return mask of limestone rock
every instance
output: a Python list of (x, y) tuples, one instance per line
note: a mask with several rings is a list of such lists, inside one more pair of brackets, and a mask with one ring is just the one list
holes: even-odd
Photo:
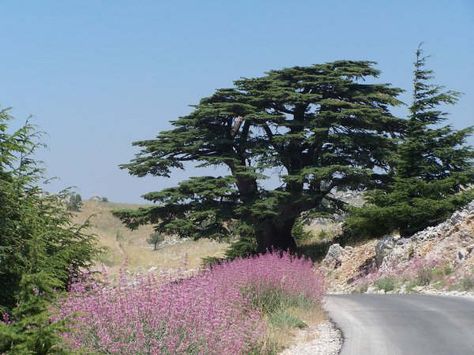
[(343, 250), (345, 249), (340, 246), (340, 244), (335, 243), (337, 244), (332, 244), (329, 248), (327, 253), (323, 261), (323, 264), (331, 268), (336, 268), (340, 266), (342, 262), (342, 255), (343, 257), (345, 251)]
[(390, 235), (389, 235), (382, 237), (382, 239), (378, 241), (375, 247), (375, 259), (377, 267), (381, 266), (384, 259), (387, 255), (389, 255), (395, 246), (396, 245), (396, 241), (394, 237)]

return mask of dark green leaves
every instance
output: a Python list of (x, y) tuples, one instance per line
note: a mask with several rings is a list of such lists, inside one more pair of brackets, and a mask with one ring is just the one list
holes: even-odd
[(47, 195), (37, 185), (41, 175), (36, 163), (30, 156), (37, 144), (35, 140), (36, 133), (29, 123), (13, 133), (8, 133), (8, 122), (10, 118), (6, 111), (0, 111), (0, 305), (0, 314), (7, 313), (13, 322), (9, 325), (0, 321), (0, 353), (23, 354), (32, 354), (61, 353), (58, 343), (61, 324), (51, 324), (48, 310), (58, 291), (65, 290), (71, 277), (80, 270), (89, 266), (96, 252), (94, 238), (83, 231), (83, 226), (75, 226), (70, 223), (70, 215), (63, 203), (68, 195)]
[[(142, 223), (155, 223), (158, 230), (191, 237), (227, 235), (227, 226), (238, 221), (254, 228), (260, 249), (262, 245), (259, 234), (271, 225), (284, 225), (290, 234), (292, 224), (301, 212), (314, 209), (327, 211), (331, 207), (344, 205), (328, 195), (334, 189), (361, 189), (381, 181), (380, 176), (389, 170), (389, 163), (398, 137), (405, 127), (404, 122), (390, 114), (389, 108), (400, 103), (396, 97), (402, 91), (387, 84), (371, 83), (380, 73), (370, 61), (337, 61), (329, 63), (270, 71), (262, 77), (237, 79), (233, 88), (219, 89), (211, 97), (203, 98), (190, 114), (172, 121), (172, 130), (159, 133), (155, 139), (135, 143), (141, 150), (133, 161), (122, 166), (137, 176), (152, 175), (168, 177), (174, 168), (184, 168), (187, 161), (199, 166), (218, 166), (229, 171), (226, 177), (198, 177), (182, 182), (176, 187), (146, 194), (145, 199), (155, 202), (156, 206), (136, 211), (119, 211), (115, 213), (132, 228)], [(277, 175), (271, 178), (281, 184), (275, 189), (269, 189), (265, 180), (270, 171)]]

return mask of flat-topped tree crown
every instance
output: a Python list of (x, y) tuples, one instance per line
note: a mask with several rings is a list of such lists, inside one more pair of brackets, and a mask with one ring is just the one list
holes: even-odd
[[(390, 114), (389, 108), (400, 103), (396, 96), (402, 91), (387, 84), (373, 83), (379, 72), (370, 61), (337, 61), (329, 63), (273, 70), (261, 77), (240, 79), (234, 82), (234, 87), (218, 90), (210, 97), (203, 98), (190, 114), (172, 121), (172, 130), (160, 132), (156, 138), (133, 143), (141, 150), (130, 163), (122, 165), (130, 174), (140, 176), (151, 175), (169, 177), (173, 169), (183, 169), (186, 161), (201, 166), (223, 166), (227, 172), (225, 176), (200, 176), (181, 182), (176, 186), (147, 194), (143, 197), (156, 205), (133, 211), (117, 211), (117, 215), (131, 227), (146, 223), (154, 223), (158, 231), (196, 238), (203, 237), (221, 238), (234, 231), (230, 226), (246, 227), (237, 229), (242, 236), (256, 238), (259, 252), (269, 248), (294, 249), (295, 243), (290, 231), (303, 210), (328, 211), (343, 207), (343, 203), (330, 194), (335, 189), (361, 189), (383, 183), (389, 168), (388, 162), (395, 145), (395, 139), (404, 128), (404, 122)], [(265, 182), (270, 172), (278, 171), (279, 186), (271, 190)]]

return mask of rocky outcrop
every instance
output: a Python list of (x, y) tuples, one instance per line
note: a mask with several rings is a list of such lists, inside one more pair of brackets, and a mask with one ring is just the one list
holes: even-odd
[(329, 288), (333, 292), (351, 292), (361, 285), (360, 280), (366, 280), (370, 286), (376, 278), (391, 277), (397, 277), (397, 273), (410, 272), (415, 273), (419, 269), (431, 265), (438, 267), (442, 266), (449, 270), (449, 275), (446, 275), (446, 287), (467, 276), (473, 275), (474, 267), (474, 201), (461, 210), (456, 212), (444, 222), (419, 232), (408, 238), (402, 238), (398, 235), (388, 235), (379, 240), (372, 240), (353, 247), (342, 248), (339, 244), (335, 244), (330, 247), (327, 255), (322, 264), (327, 271)]
[(391, 253), (396, 244), (395, 236), (387, 235), (381, 238), (377, 243), (375, 247), (375, 262), (378, 268), (379, 267), (380, 267), (385, 257)]
[(335, 269), (341, 265), (343, 256), (346, 254), (345, 250), (339, 245), (341, 244), (332, 244), (329, 248), (327, 253), (323, 261), (323, 265), (327, 266), (327, 267)]

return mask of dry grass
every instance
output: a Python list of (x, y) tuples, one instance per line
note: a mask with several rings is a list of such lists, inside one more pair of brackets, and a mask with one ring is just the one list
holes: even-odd
[[(269, 353), (275, 352), (279, 352), (287, 348), (296, 343), (312, 341), (316, 335), (314, 332), (310, 332), (302, 331), (298, 328), (287, 326), (275, 326), (270, 323), (268, 331), (268, 337), (266, 342), (269, 348)], [(285, 313), (302, 321), (309, 327), (314, 328), (313, 327), (328, 319), (323, 309), (319, 306), (315, 306), (313, 307), (293, 307), (285, 310)]]
[(128, 270), (133, 271), (146, 270), (153, 267), (160, 269), (175, 269), (179, 268), (194, 269), (199, 267), (203, 257), (222, 257), (228, 244), (208, 240), (184, 241), (174, 245), (165, 246), (155, 251), (151, 245), (146, 242), (153, 230), (151, 226), (144, 226), (134, 231), (129, 230), (117, 218), (112, 215), (111, 211), (115, 209), (141, 207), (138, 205), (93, 201), (89, 200), (84, 202), (80, 212), (76, 213), (73, 222), (82, 223), (90, 217), (91, 227), (89, 231), (96, 235), (99, 245), (106, 248), (106, 252), (101, 257), (98, 263), (108, 267), (113, 274), (126, 262)]

